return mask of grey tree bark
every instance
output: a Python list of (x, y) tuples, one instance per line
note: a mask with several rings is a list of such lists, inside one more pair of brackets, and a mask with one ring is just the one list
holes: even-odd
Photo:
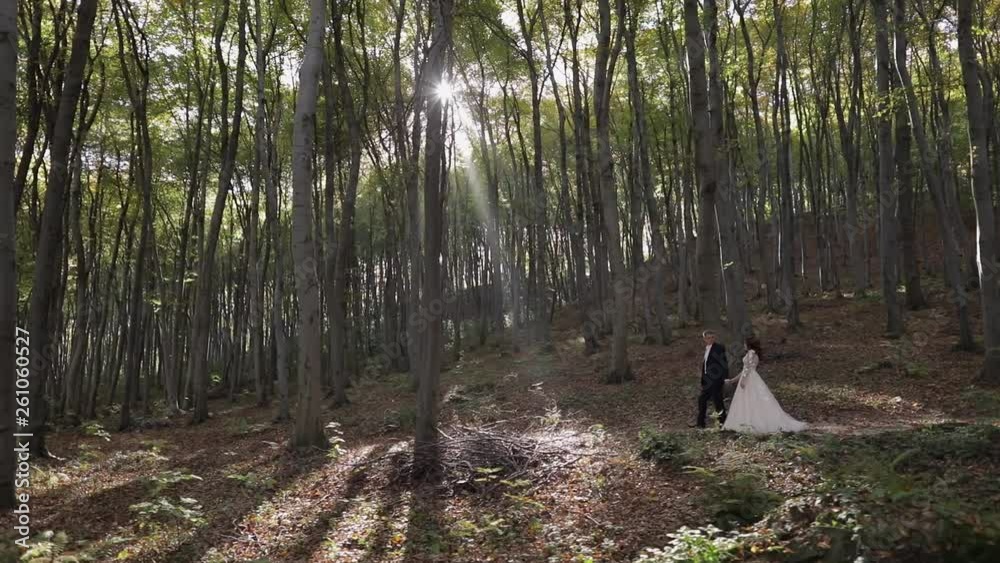
[[(138, 170), (135, 175), (142, 195), (142, 217), (131, 291), (129, 295), (129, 313), (131, 317), (127, 326), (126, 335), (125, 390), (123, 397), (119, 430), (127, 429), (131, 424), (131, 402), (137, 388), (143, 353), (143, 312), (145, 308), (143, 298), (144, 285), (146, 281), (146, 259), (152, 237), (152, 169), (153, 165), (152, 144), (149, 129), (147, 97), (149, 88), (149, 46), (143, 31), (139, 27), (130, 5), (116, 1), (113, 5), (119, 46), (118, 50), (120, 62), (133, 113)], [(126, 58), (126, 43), (130, 52), (131, 63)]]
[(296, 101), (293, 125), (292, 185), (293, 193), (293, 245), (295, 284), (299, 302), (298, 321), (298, 401), (294, 431), (289, 444), (295, 449), (318, 448), (325, 449), (328, 445), (321, 421), (322, 378), (321, 317), (319, 294), (318, 265), (314, 237), (314, 219), (312, 190), (315, 123), (319, 77), (324, 58), (324, 39), (326, 24), (326, 0), (310, 0), (310, 17), (304, 57), (299, 74), (299, 89)]
[[(426, 328), (422, 339), (423, 349), (420, 355), (422, 363), (417, 394), (417, 411), (414, 448), (414, 471), (417, 476), (431, 477), (439, 470), (439, 457), (437, 423), (438, 413), (438, 391), (443, 349), (443, 283), (441, 267), (442, 241), (444, 217), (442, 186), (443, 165), (446, 147), (443, 120), (444, 99), (431, 95), (426, 100), (427, 105), (424, 180), (424, 227), (423, 280), (422, 313), (427, 316)], [(429, 6), (432, 25), (431, 40), (419, 94), (431, 93), (443, 81), (447, 54), (451, 44), (453, 9), (453, 0), (429, 0)]]
[[(590, 275), (581, 289), (582, 294), (581, 311), (590, 311), (599, 306), (600, 284), (602, 280), (597, 267), (597, 252), (599, 227), (594, 219), (593, 207), (590, 203), (592, 189), (591, 160), (591, 146), (589, 128), (589, 119), (583, 94), (581, 65), (578, 45), (580, 28), (583, 15), (581, 0), (576, 0), (575, 4), (571, 5), (571, 0), (564, 0), (563, 5), (564, 16), (570, 36), (570, 60), (572, 79), (572, 95), (574, 150), (574, 164), (577, 194), (577, 221), (581, 230), (585, 230), (586, 262), (590, 264)], [(600, 327), (584, 313), (582, 321), (582, 329), (586, 354), (591, 354), (597, 351), (599, 347), (597, 333)], [(575, 14), (572, 5), (576, 7)]]
[(842, 151), (846, 164), (846, 215), (845, 226), (851, 272), (855, 293), (863, 293), (870, 285), (867, 273), (864, 248), (867, 232), (867, 224), (860, 221), (858, 205), (859, 201), (861, 165), (860, 158), (861, 130), (860, 113), (862, 92), (861, 21), (858, 8), (863, 9), (864, 3), (857, 0), (848, 0), (847, 7), (848, 33), (851, 57), (850, 81), (848, 85), (849, 98), (845, 117), (845, 108), (840, 91), (839, 70), (834, 91), (834, 104), (838, 122)]
[[(968, 298), (961, 270), (961, 245), (949, 213), (944, 184), (935, 157), (928, 141), (919, 102), (915, 93), (907, 62), (907, 45), (905, 31), (897, 21), (895, 53), (896, 71), (905, 96), (904, 110), (908, 110), (909, 125), (917, 145), (922, 175), (927, 185), (934, 208), (943, 245), (943, 261), (945, 280), (953, 297), (952, 302), (956, 306), (959, 325), (959, 349), (970, 350), (975, 348), (968, 312)], [(901, 10), (902, 0), (897, 0), (897, 12)], [(950, 156), (940, 155), (950, 162)], [(951, 146), (945, 145), (949, 151)], [(945, 172), (950, 175), (950, 169)]]
[(783, 0), (773, 0), (776, 33), (778, 101), (775, 105), (775, 112), (780, 116), (775, 125), (777, 140), (777, 163), (780, 192), (780, 234), (779, 255), (781, 271), (780, 291), (785, 310), (786, 320), (790, 329), (797, 327), (800, 323), (794, 269), (794, 224), (791, 161), (791, 143), (790, 100), (788, 92), (788, 60), (784, 32), (784, 13)]
[[(628, 360), (627, 294), (631, 285), (627, 274), (620, 236), (617, 191), (614, 180), (614, 173), (610, 137), (610, 116), (611, 94), (615, 64), (621, 45), (622, 31), (625, 27), (623, 18), (619, 17), (615, 44), (611, 45), (611, 12), (609, 0), (599, 0), (598, 7), (599, 22), (594, 77), (594, 107), (597, 129), (598, 153), (598, 182), (600, 191), (609, 262), (612, 270), (613, 318), (613, 337), (610, 369), (606, 380), (611, 383), (620, 383), (633, 378)], [(617, 13), (625, 14), (624, 0), (618, 0)]]
[[(418, 330), (417, 316), (419, 305), (422, 301), (423, 283), (423, 264), (422, 215), (419, 203), (420, 189), (420, 169), (419, 162), (420, 144), (423, 134), (421, 114), (426, 103), (419, 88), (413, 99), (410, 151), (404, 166), (406, 186), (408, 266), (409, 270), (408, 280), (410, 285), (408, 299), (410, 306), (407, 325), (407, 350), (409, 358), (411, 378), (414, 388), (418, 387), (423, 361), (421, 356), (424, 346), (424, 334)], [(417, 78), (416, 83), (421, 85), (427, 60), (420, 57), (424, 43), (423, 17), (417, 17), (413, 55), (413, 74)], [(400, 94), (397, 103), (397, 122), (401, 127), (405, 125), (405, 117), (402, 113), (402, 99)], [(419, 0), (415, 2), (419, 14), (421, 5)]]
[[(213, 297), (217, 250), (227, 198), (231, 188), (236, 164), (236, 158), (242, 120), (247, 45), (246, 30), (247, 18), (247, 0), (240, 0), (237, 27), (239, 34), (233, 118), (228, 130), (225, 123), (221, 132), (224, 140), (222, 160), (218, 188), (208, 231), (205, 236), (205, 245), (200, 259), (195, 302), (194, 316), (191, 329), (190, 358), (188, 379), (192, 382), (194, 393), (194, 407), (191, 422), (198, 423), (208, 420), (208, 346), (211, 304)], [(227, 19), (224, 14), (217, 29), (217, 52), (221, 52), (220, 38)], [(220, 75), (226, 75), (225, 67), (219, 54)], [(226, 79), (223, 77), (223, 101), (227, 97)], [(223, 111), (227, 105), (223, 102)]]
[[(926, 307), (926, 300), (921, 289), (919, 265), (915, 238), (917, 209), (915, 205), (915, 197), (913, 185), (912, 138), (914, 134), (908, 116), (906, 103), (897, 103), (895, 113), (895, 134), (896, 138), (895, 155), (896, 171), (899, 188), (900, 248), (902, 255), (902, 275), (906, 293), (906, 307), (911, 310), (916, 310)], [(905, 11), (905, 0), (894, 0), (894, 62), (897, 77), (901, 78), (905, 72), (906, 59), (907, 45)], [(908, 94), (912, 89), (900, 80), (896, 87), (903, 90), (908, 101)]]
[(31, 365), (30, 376), (31, 401), (30, 422), (27, 432), (33, 434), (30, 447), (33, 456), (40, 457), (48, 455), (45, 445), (45, 425), (48, 415), (48, 404), (45, 392), (48, 374), (54, 354), (51, 331), (53, 326), (51, 317), (52, 301), (58, 288), (57, 261), (62, 254), (63, 216), (66, 200), (65, 194), (68, 181), (68, 160), (73, 134), (72, 130), (90, 47), (90, 41), (97, 9), (97, 0), (81, 0), (77, 10), (77, 26), (73, 36), (70, 56), (66, 66), (57, 114), (52, 128), (49, 161), (49, 172), (44, 206), (39, 229), (29, 317)]
[(888, 21), (886, 0), (873, 0), (875, 28), (877, 68), (876, 72), (878, 99), (877, 129), (878, 157), (879, 216), (880, 254), (883, 298), (887, 311), (887, 336), (893, 338), (901, 336), (903, 329), (902, 313), (896, 290), (899, 281), (898, 268), (899, 261), (898, 248), (898, 203), (897, 186), (893, 179), (893, 158), (892, 115), (890, 103), (890, 55), (888, 41)]
[(973, 34), (974, 0), (958, 0), (958, 49), (966, 97), (971, 149), (972, 185), (977, 218), (979, 274), (986, 354), (980, 380), (991, 385), (1000, 385), (1000, 264), (998, 260), (994, 209), (992, 203), (991, 172), (988, 154), (988, 128), (992, 120), (992, 107), (986, 103), (982, 84), (985, 80), (982, 69), (977, 57)]
[[(278, 410), (276, 420), (281, 421), (290, 419), (288, 348), (286, 326), (283, 310), (285, 299), (285, 266), (284, 253), (285, 245), (280, 234), (280, 219), (277, 190), (273, 167), (273, 144), (271, 140), (272, 131), (276, 127), (274, 115), (268, 120), (264, 86), (267, 69), (266, 55), (258, 55), (257, 64), (257, 117), (256, 148), (263, 182), (265, 186), (265, 226), (274, 256), (272, 275), (273, 290), (270, 311), (270, 321), (272, 325), (272, 336), (275, 342), (275, 375), (266, 375), (277, 378)], [(259, 0), (255, 4), (257, 11), (261, 10)], [(256, 41), (263, 40), (259, 34)], [(258, 54), (262, 50), (258, 44)]]
[[(725, 129), (725, 111), (718, 38), (719, 34), (718, 11), (716, 0), (704, 0), (705, 18), (708, 26), (709, 88), (710, 119), (714, 146), (714, 160), (717, 173), (717, 185), (716, 214), (719, 225), (719, 236), (721, 244), (722, 274), (725, 282), (727, 318), (731, 341), (737, 349), (741, 349), (745, 338), (752, 335), (753, 328), (749, 320), (744, 292), (744, 268), (739, 246), (739, 226), (735, 199), (736, 195), (730, 180), (730, 149)], [(736, 360), (743, 354), (734, 354)]]
[[(347, 71), (343, 40), (343, 14), (335, 1), (333, 15), (334, 49), (334, 69), (339, 87), (340, 107), (347, 122), (350, 153), (348, 173), (341, 209), (341, 218), (334, 269), (333, 294), (329, 297), (332, 309), (330, 355), (333, 385), (333, 402), (336, 407), (347, 404), (348, 373), (344, 364), (346, 325), (346, 290), (349, 262), (353, 249), (355, 204), (360, 172), (362, 141), (361, 123), (356, 111)], [(332, 127), (332, 123), (328, 123), (327, 128)]]
[(629, 98), (632, 108), (632, 116), (633, 168), (639, 170), (637, 175), (633, 169), (633, 177), (637, 177), (641, 199), (644, 203), (649, 217), (653, 255), (648, 274), (643, 275), (647, 288), (647, 299), (651, 300), (653, 312), (653, 326), (646, 331), (655, 343), (662, 345), (670, 343), (672, 329), (666, 306), (665, 284), (668, 259), (664, 238), (660, 207), (656, 199), (650, 161), (650, 152), (645, 103), (639, 77), (636, 44), (636, 34), (638, 30), (638, 8), (634, 8), (626, 14), (619, 14), (619, 18), (627, 18), (625, 33), (625, 49), (627, 65), (629, 92)]
[(758, 96), (758, 87), (762, 72), (755, 62), (755, 55), (745, 16), (747, 4), (743, 4), (738, 0), (734, 0), (734, 5), (739, 17), (740, 27), (747, 59), (749, 95), (754, 122), (754, 129), (758, 162), (758, 186), (755, 203), (756, 220), (755, 225), (761, 272), (764, 280), (768, 308), (774, 310), (775, 283), (772, 273), (772, 268), (769, 264), (767, 248), (763, 231), (763, 226), (767, 195), (770, 191), (771, 173), (765, 134)]
[(713, 161), (715, 146), (709, 115), (708, 89), (705, 65), (705, 42), (696, 0), (684, 0), (684, 13), (685, 40), (690, 78), (690, 100), (699, 196), (699, 217), (696, 247), (698, 271), (697, 282), (702, 325), (715, 329), (722, 329), (720, 305), (720, 276), (718, 225), (716, 214), (717, 191), (718, 187), (717, 171)]
[(15, 255), (15, 155), (17, 135), (16, 109), (17, 57), (17, 3), (12, 0), (0, 1), (0, 366), (4, 366), (0, 380), (0, 397), (4, 398), (0, 411), (0, 447), (5, 453), (0, 460), (0, 511), (15, 508), (15, 475), (16, 460), (14, 455), (15, 409), (19, 404), (15, 396), (15, 382), (23, 367), (16, 364), (16, 329), (17, 279)]
[[(265, 81), (270, 45), (265, 46), (263, 20), (260, 0), (254, 0), (254, 21), (256, 84), (256, 105), (254, 128), (254, 176), (252, 180), (252, 200), (249, 221), (251, 283), (250, 287), (251, 343), (252, 368), (258, 406), (267, 406), (270, 400), (268, 381), (273, 380), (274, 375), (265, 370), (265, 358), (264, 325), (265, 321), (263, 264), (260, 254), (262, 239), (259, 226), (259, 210), (261, 186), (264, 182), (265, 200), (270, 181), (269, 147), (267, 147)], [(281, 262), (281, 253), (275, 253), (275, 262)], [(279, 248), (277, 241), (273, 241), (273, 248)], [(277, 300), (275, 309), (279, 308), (281, 302)], [(270, 37), (274, 36), (273, 25)], [(280, 338), (275, 329), (275, 338)]]

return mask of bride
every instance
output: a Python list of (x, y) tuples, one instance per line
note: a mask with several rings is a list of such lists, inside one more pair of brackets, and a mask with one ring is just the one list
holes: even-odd
[(782, 432), (797, 432), (805, 429), (807, 424), (792, 417), (784, 411), (756, 369), (759, 363), (760, 343), (756, 338), (751, 338), (746, 341), (747, 352), (743, 359), (744, 368), (740, 375), (729, 381), (739, 381), (723, 429), (754, 434), (764, 434)]

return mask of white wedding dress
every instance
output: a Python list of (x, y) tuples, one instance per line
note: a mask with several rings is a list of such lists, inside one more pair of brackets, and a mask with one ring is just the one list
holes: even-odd
[(807, 424), (792, 417), (784, 411), (757, 371), (759, 359), (755, 351), (749, 350), (743, 359), (743, 367), (728, 413), (723, 429), (754, 434), (765, 434), (783, 432), (797, 432), (805, 429)]

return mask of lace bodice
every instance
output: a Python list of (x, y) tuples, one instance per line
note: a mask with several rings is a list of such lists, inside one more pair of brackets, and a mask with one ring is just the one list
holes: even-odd
[(743, 361), (744, 371), (748, 371), (756, 369), (759, 363), (759, 358), (757, 354), (754, 350), (750, 350), (744, 355)]

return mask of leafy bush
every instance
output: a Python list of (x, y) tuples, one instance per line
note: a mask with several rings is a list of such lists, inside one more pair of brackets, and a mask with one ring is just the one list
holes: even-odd
[(668, 535), (671, 539), (665, 548), (647, 548), (634, 563), (722, 563), (739, 558), (747, 551), (755, 553), (768, 551), (772, 548), (764, 547), (773, 542), (773, 537), (754, 532), (743, 533), (733, 532), (725, 532), (710, 525), (703, 528), (694, 529), (683, 527)]
[(202, 478), (196, 475), (184, 472), (186, 470), (168, 470), (146, 478), (146, 482), (150, 489), (151, 494), (158, 495), (173, 485), (181, 482), (193, 480), (202, 480)]
[(29, 543), (30, 547), (20, 554), (20, 561), (47, 563), (75, 563), (81, 560), (75, 557), (63, 554), (68, 548), (70, 541), (66, 533), (62, 531), (56, 532), (48, 530), (33, 537)]
[(82, 429), (84, 434), (101, 438), (109, 442), (111, 439), (110, 433), (99, 423), (92, 421), (85, 424)]
[(765, 488), (762, 478), (756, 474), (744, 472), (738, 472), (728, 476), (723, 476), (706, 468), (692, 467), (689, 472), (702, 478), (706, 482), (703, 494), (705, 503), (712, 514), (715, 525), (724, 529), (728, 529), (757, 522), (768, 512), (778, 506), (782, 500), (781, 496)]
[(983, 562), (1000, 560), (1000, 512), (992, 505), (1000, 487), (987, 471), (1000, 460), (1000, 429), (988, 424), (941, 424), (922, 428), (826, 442), (820, 449), (822, 462), (827, 474), (826, 488), (841, 496), (853, 497), (859, 507), (858, 528), (863, 543), (876, 550), (893, 550), (898, 555), (932, 553), (947, 561)]
[(346, 442), (343, 437), (343, 433), (341, 429), (341, 425), (334, 421), (330, 421), (325, 427), (325, 431), (329, 444), (329, 448), (326, 455), (332, 460), (337, 460), (344, 452), (344, 446)]
[(874, 436), (868, 436), (849, 441), (828, 441), (823, 447), (823, 458), (832, 469), (844, 471), (866, 473), (871, 470), (880, 471), (888, 464), (894, 469), (908, 474), (936, 468), (939, 464), (978, 460), (987, 461), (1000, 461), (1000, 428), (987, 424), (941, 424), (913, 430), (887, 432)]
[(639, 435), (639, 454), (641, 458), (660, 464), (680, 467), (688, 463), (690, 458), (685, 439), (679, 435), (647, 429), (642, 429)]
[(92, 444), (88, 443), (82, 443), (78, 445), (77, 463), (87, 468), (92, 463), (102, 460), (107, 456), (103, 452)]
[(165, 498), (160, 497), (153, 501), (134, 504), (129, 509), (135, 512), (140, 528), (144, 529), (154, 526), (159, 523), (174, 520), (179, 520), (194, 525), (202, 525), (205, 521), (202, 514), (202, 507), (196, 499), (181, 496), (176, 504)]
[(414, 407), (410, 406), (406, 406), (396, 410), (386, 410), (383, 416), (383, 429), (386, 431), (399, 431), (408, 432), (412, 431), (415, 426), (416, 420), (416, 412)]

